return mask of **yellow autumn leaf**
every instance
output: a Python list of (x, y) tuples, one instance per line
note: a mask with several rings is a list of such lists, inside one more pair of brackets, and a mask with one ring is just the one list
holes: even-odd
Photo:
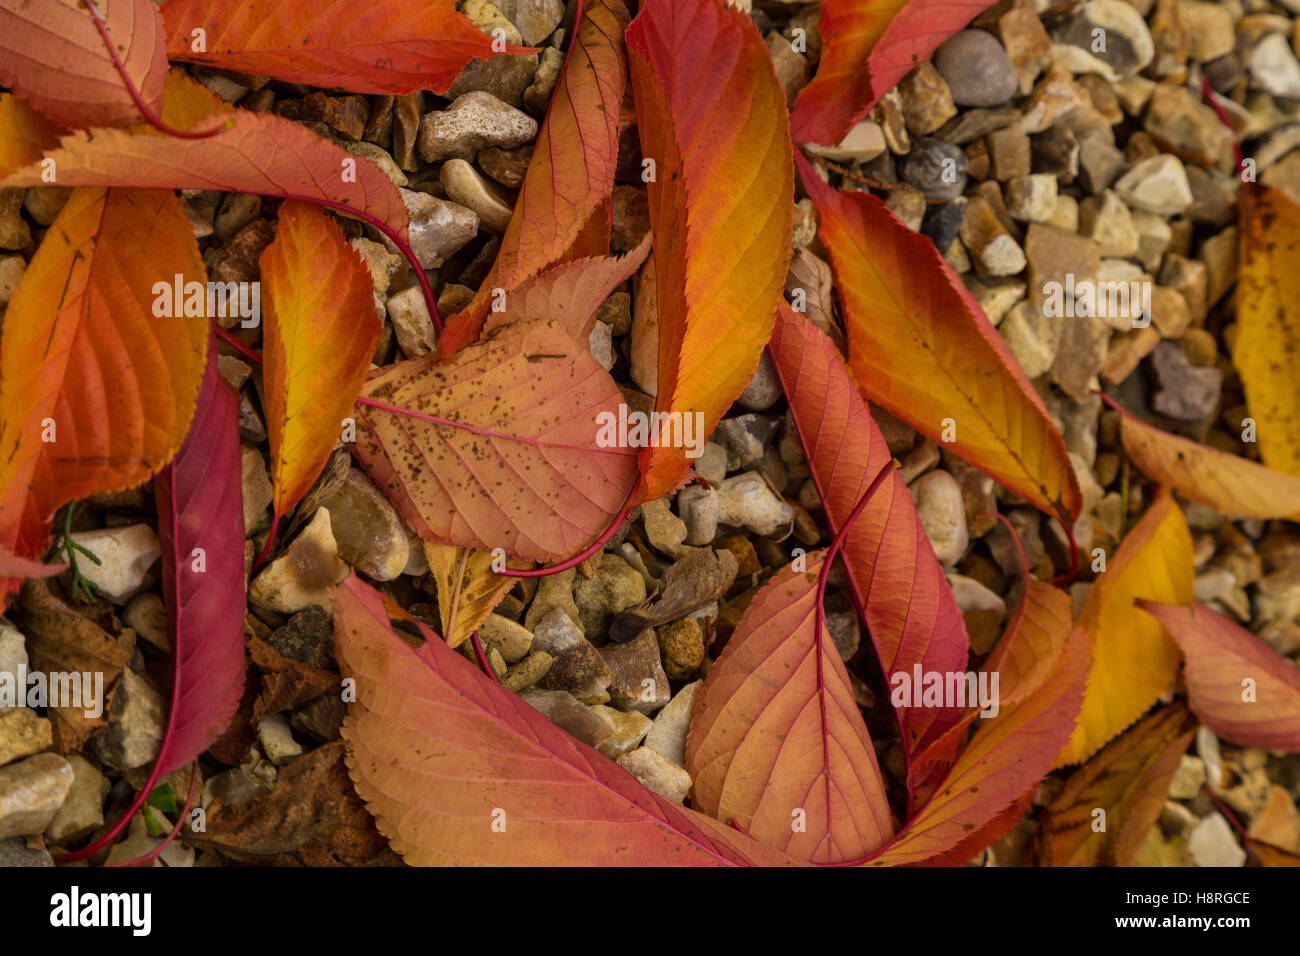
[(516, 581), (514, 577), (498, 574), (492, 569), (493, 554), (489, 552), (423, 541), (426, 559), (436, 587), (442, 632), (449, 646), (454, 648), (466, 640), (492, 612)]
[(1243, 188), (1239, 195), (1239, 274), (1236, 293), (1237, 327), (1231, 355), (1242, 380), (1251, 417), (1255, 420), (1261, 457), (1268, 467), (1300, 476), (1300, 322), (1300, 206), (1278, 189)]
[(1183, 514), (1168, 489), (1161, 488), (1147, 513), (1124, 540), (1118, 552), (1094, 583), (1077, 625), (1091, 640), (1092, 662), (1078, 725), (1057, 766), (1081, 763), (1139, 718), (1175, 681), (1181, 657), (1176, 644), (1161, 624), (1133, 606), (1140, 598), (1178, 606), (1193, 601), (1194, 558), (1192, 540)]

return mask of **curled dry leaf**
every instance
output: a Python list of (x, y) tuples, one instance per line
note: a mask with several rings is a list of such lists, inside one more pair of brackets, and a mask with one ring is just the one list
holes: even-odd
[(615, 615), (609, 626), (609, 640), (620, 643), (631, 642), (645, 630), (683, 617), (718, 600), (728, 591), (737, 576), (738, 564), (735, 554), (725, 549), (700, 548), (689, 552), (665, 571), (660, 582), (661, 590), (654, 597), (640, 605)]
[(131, 661), (134, 640), (125, 632), (116, 637), (76, 612), (54, 593), (48, 581), (32, 579), (23, 583), (19, 605), (19, 620), (28, 638), (32, 670), (47, 673), (103, 674), (102, 713), (96, 717), (88, 717), (83, 707), (56, 707), (50, 709), (56, 751), (63, 754), (79, 750), (89, 737), (108, 723), (109, 696), (123, 668)]
[(1256, 420), (1261, 457), (1268, 467), (1300, 477), (1300, 378), (1295, 373), (1300, 364), (1300, 270), (1294, 265), (1300, 253), (1300, 206), (1281, 190), (1250, 186), (1239, 191), (1239, 271), (1236, 290), (1236, 336), (1232, 350), (1233, 363), (1240, 374), (1251, 416)]
[(497, 573), (493, 568), (493, 555), (489, 552), (456, 547), (424, 541), (423, 548), (437, 592), (440, 621), (448, 646), (455, 648), (471, 636), (493, 611), (516, 582), (515, 578)]
[(1209, 506), (1224, 514), (1243, 517), (1300, 519), (1300, 476), (1273, 470), (1250, 460), (1190, 441), (1148, 425), (1107, 399), (1121, 414), (1121, 438), (1128, 457), (1143, 473), (1188, 499)]
[(1140, 717), (1176, 680), (1179, 662), (1179, 650), (1159, 621), (1135, 612), (1134, 602), (1143, 599), (1180, 605), (1192, 601), (1194, 568), (1192, 542), (1185, 517), (1168, 490), (1162, 487), (1145, 515), (1126, 537), (1100, 577), (1094, 583), (1077, 624), (1091, 640), (1092, 662), (1082, 714), (1060, 765), (1081, 763)]
[(157, 283), (162, 279), (171, 301), (175, 275), (190, 283), (207, 279), (190, 226), (174, 195), (165, 191), (81, 189), (74, 191), (35, 253), (7, 308), (0, 343), (0, 544), (21, 556), (34, 557), (44, 548), (55, 511), (68, 501), (141, 484), (168, 462), (186, 436), (203, 373), (207, 326), (204, 312), (189, 315), (182, 305), (159, 311)]
[(256, 633), (249, 633), (247, 643), (249, 657), (253, 664), (261, 673), (261, 691), (251, 705), (249, 716), (250, 726), (254, 726), (263, 716), (297, 707), (309, 702), (327, 691), (337, 691), (339, 684), (338, 676), (331, 672), (283, 655)]
[[(965, 671), (969, 644), (963, 621), (902, 478), (895, 473), (880, 486), (850, 529), (841, 551), (856, 604), (868, 627), (884, 675), (911, 674), (917, 665), (925, 672)], [(769, 348), (785, 393), (832, 533), (840, 531), (876, 474), (893, 456), (829, 338), (782, 302)], [(899, 713), (909, 760), (944, 733), (961, 716), (956, 709), (908, 708)]]
[[(793, 211), (793, 180), (785, 100), (762, 38), (746, 14), (713, 0), (646, 0), (627, 33), (638, 129), (643, 155), (655, 163), (655, 177), (647, 184), (650, 221), (654, 231), (658, 322), (657, 413), (703, 416), (701, 434), (709, 434), (750, 381), (770, 332), (788, 263)], [(689, 466), (679, 432), (669, 435), (667, 426), (642, 453), (640, 501), (657, 498), (676, 486)]]
[(1300, 669), (1256, 636), (1202, 603), (1179, 607), (1143, 600), (1137, 606), (1165, 626), (1184, 655), (1189, 705), (1200, 720), (1221, 737), (1239, 745), (1288, 752), (1300, 752)]
[(918, 63), (929, 58), (936, 48), (991, 4), (988, 0), (822, 0), (819, 27), (823, 47), (815, 77), (800, 93), (791, 116), (791, 133), (795, 141), (833, 145)]
[(469, 306), (449, 319), (437, 346), (447, 356), (476, 340), (485, 326), (497, 289), (507, 292), (507, 308), (513, 310), (515, 292), (524, 281), (557, 264), (586, 257), (604, 256), (608, 253), (611, 224), (611, 198), (618, 155), (618, 117), (626, 86), (627, 59), (623, 35), (629, 17), (622, 0), (587, 0), (583, 20), (566, 61), (532, 151), (529, 165), (493, 267)]
[(1136, 862), (1148, 834), (1163, 808), (1174, 773), (1196, 729), (1196, 721), (1184, 705), (1176, 704), (1151, 713), (1105, 747), (1070, 777), (1062, 791), (1045, 809), (1039, 820), (1040, 863), (1053, 866), (1131, 866)]
[(503, 547), (507, 554), (534, 561), (553, 561), (569, 557), (598, 536), (619, 513), (635, 481), (635, 450), (599, 446), (597, 415), (618, 405), (622, 395), (584, 343), (578, 343), (556, 321), (534, 320), (509, 325), (443, 363), (436, 353), (372, 372), (363, 395), (415, 415), (358, 405), (356, 456), (416, 532), (426, 540), (480, 550)]
[(207, 809), (204, 831), (185, 829), (185, 841), (199, 849), (209, 850), (239, 862), (275, 866), (345, 866), (390, 865), (397, 862), (349, 780), (342, 740), (323, 745), (293, 761), (279, 772), (273, 791), (257, 796), (241, 807), (216, 800)]
[[(173, 59), (270, 77), (287, 82), (373, 94), (406, 94), (426, 88), (444, 94), (470, 60), (493, 56), (492, 40), (456, 9), (455, 0), (294, 0), (281, 0), (255, 5), (239, 0), (167, 0), (161, 10), (166, 26), (166, 52)], [(525, 48), (509, 46), (502, 52), (519, 52)]]
[(276, 520), (305, 496), (330, 457), (344, 422), (363, 384), (383, 326), (373, 304), (373, 283), (367, 267), (323, 210), (307, 203), (285, 202), (280, 209), (275, 240), (261, 253), (260, 262), (267, 317), (264, 334), (266, 423), (270, 442), (274, 494), (273, 509)]
[[(142, 118), (83, 0), (33, 0), (25, 3), (9, 3), (0, 8), (0, 83), (25, 99), (52, 120), (70, 126), (119, 125)], [(143, 102), (156, 113), (161, 107), (168, 64), (162, 22), (155, 5), (147, 0), (97, 0), (96, 8), (127, 75)]]
[(394, 634), (380, 595), (353, 575), (332, 589), (336, 643), (343, 674), (356, 680), (356, 695), (343, 730), (351, 779), (394, 849), (413, 865), (479, 864), (484, 865), (779, 865), (797, 862), (715, 821), (651, 793), (612, 761), (566, 734), (526, 702), (483, 674), (424, 627), (425, 643), (414, 649)]
[(866, 397), (973, 464), (1044, 511), (1071, 525), (1083, 505), (1063, 440), (1020, 366), (979, 306), (926, 236), (911, 231), (877, 198), (867, 193), (838, 191), (823, 183), (802, 157), (797, 157), (801, 178), (819, 213), (819, 235), (829, 252), (837, 278), (849, 342), (849, 367)]
[(0, 97), (0, 175), (4, 175), (38, 161), (44, 152), (57, 146), (59, 130), (24, 100), (11, 93), (2, 93)]
[(724, 822), (735, 822), (744, 832), (795, 857), (815, 863), (839, 863), (867, 856), (894, 834), (891, 813), (872, 742), (857, 707), (848, 674), (824, 624), (817, 634), (815, 610), (824, 550), (806, 556), (807, 571), (796, 572), (791, 565), (777, 572), (756, 595), (717, 661), (711, 667), (696, 702), (686, 746), (686, 766), (694, 781), (693, 804)]

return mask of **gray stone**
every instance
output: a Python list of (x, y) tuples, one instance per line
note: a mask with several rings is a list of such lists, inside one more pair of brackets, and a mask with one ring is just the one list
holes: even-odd
[(148, 763), (157, 755), (163, 738), (166, 715), (166, 705), (160, 693), (153, 687), (148, 678), (127, 668), (123, 671), (114, 688), (108, 713), (109, 725), (91, 739), (89, 747), (102, 764), (120, 771), (130, 770)]
[(522, 699), (545, 716), (554, 724), (582, 742), (594, 748), (600, 748), (613, 734), (612, 724), (604, 720), (567, 691), (528, 689), (519, 693)]
[(405, 525), (389, 501), (360, 468), (352, 467), (331, 497), (322, 503), (329, 511), (332, 531), (341, 558), (362, 573), (378, 581), (394, 580), (402, 574), (409, 558), (410, 548)]
[(992, 34), (979, 29), (967, 29), (954, 34), (937, 49), (933, 58), (934, 65), (949, 86), (955, 105), (972, 107), (988, 107), (1000, 105), (1013, 97), (1019, 88), (1016, 71), (1002, 46)]
[(532, 146), (524, 146), (509, 150), (491, 148), (480, 151), (477, 155), (476, 163), (481, 170), (500, 184), (509, 188), (517, 188), (522, 184), (532, 152)]
[(421, 157), (428, 163), (452, 158), (470, 159), (480, 150), (492, 147), (512, 149), (534, 141), (538, 131), (538, 122), (525, 113), (510, 106), (488, 93), (477, 91), (458, 96), (445, 111), (436, 111), (426, 114), (421, 121), (418, 146)]
[(74, 772), (67, 760), (53, 753), (43, 753), (0, 768), (0, 839), (39, 834), (45, 830), (63, 803), (74, 780)]
[(725, 448), (727, 455), (727, 472), (733, 472), (742, 470), (762, 460), (765, 449), (775, 436), (779, 420), (754, 414), (747, 414), (721, 420), (709, 440)]
[(967, 160), (964, 152), (958, 146), (928, 137), (919, 137), (914, 140), (912, 152), (899, 160), (899, 174), (902, 180), (922, 190), (928, 200), (951, 200), (963, 195), (967, 181)]
[(0, 869), (31, 867), (54, 867), (53, 858), (45, 848), (36, 849), (28, 845), (28, 841), (22, 837), (12, 837), (0, 840)]
[(513, 212), (510, 199), (497, 185), (483, 178), (466, 160), (450, 159), (443, 164), (439, 175), (440, 181), (449, 199), (475, 213), (484, 228), (499, 234), (504, 232)]
[(149, 569), (161, 556), (157, 535), (147, 523), (73, 533), (71, 537), (74, 542), (88, 549), (98, 557), (101, 563), (97, 564), (83, 556), (78, 563), (81, 574), (95, 586), (98, 592), (119, 605), (124, 605), (145, 586)]
[(1192, 829), (1187, 840), (1187, 849), (1197, 867), (1242, 867), (1246, 860), (1246, 852), (1238, 843), (1231, 828), (1224, 817), (1217, 812), (1211, 812)]
[(673, 802), (682, 803), (689, 792), (692, 782), (688, 773), (682, 768), (671, 763), (656, 751), (643, 746), (617, 758), (618, 765), (633, 775), (648, 789)]
[(533, 652), (545, 652), (553, 659), (549, 669), (538, 683), (543, 689), (568, 691), (582, 700), (599, 697), (604, 694), (609, 685), (611, 677), (609, 668), (602, 657), (563, 610), (555, 608), (539, 621), (533, 633)]
[(710, 544), (716, 535), (720, 516), (720, 498), (716, 488), (707, 488), (697, 485), (692, 485), (679, 492), (677, 498), (677, 508), (681, 518), (686, 527), (685, 543), (692, 546), (700, 546)]
[(762, 411), (768, 408), (781, 398), (782, 392), (780, 381), (768, 351), (763, 350), (754, 374), (746, 387), (737, 400), (742, 407), (755, 412)]
[(276, 766), (282, 766), (303, 752), (303, 748), (293, 737), (289, 722), (286, 716), (280, 712), (264, 716), (257, 724), (258, 742), (267, 759)]
[(945, 566), (952, 566), (963, 556), (969, 542), (965, 510), (961, 489), (954, 478), (945, 471), (937, 470), (925, 474), (912, 485), (910, 491), (923, 527), (940, 563)]
[(1152, 402), (1154, 410), (1183, 421), (1202, 421), (1213, 415), (1219, 400), (1223, 373), (1216, 367), (1195, 367), (1190, 365), (1185, 352), (1177, 343), (1165, 341), (1158, 344), (1150, 357), (1159, 387)]
[[(0, 620), (0, 674), (16, 675), (28, 668), (29, 662), (23, 634)], [(12, 702), (0, 703), (0, 714), (7, 708), (24, 706), (16, 694)], [(14, 676), (15, 685), (17, 680)]]
[(61, 806), (45, 830), (45, 837), (51, 843), (74, 841), (88, 834), (104, 822), (103, 809), (104, 798), (109, 788), (100, 770), (78, 754), (70, 754), (66, 759), (73, 772), (73, 781)]
[(620, 710), (635, 710), (648, 715), (661, 708), (670, 700), (670, 688), (668, 678), (662, 667), (657, 639), (653, 630), (647, 629), (633, 641), (625, 644), (610, 644), (598, 650), (609, 670), (610, 678), (608, 688), (611, 705)]
[(1115, 191), (1132, 207), (1164, 216), (1175, 216), (1187, 210), (1193, 204), (1193, 198), (1185, 169), (1177, 157), (1164, 153), (1138, 162), (1115, 183)]
[(265, 641), (284, 658), (319, 669), (335, 669), (337, 665), (334, 650), (334, 632), (332, 611), (324, 607), (312, 605), (294, 614), (281, 626), (273, 630)]
[(725, 480), (719, 487), (719, 522), (737, 527), (745, 527), (757, 534), (768, 536), (784, 535), (789, 532), (793, 521), (793, 512), (789, 505), (775, 492), (759, 473), (750, 471)]
[(0, 765), (44, 751), (52, 745), (52, 723), (29, 708), (19, 706), (0, 709)]
[(421, 192), (400, 189), (409, 217), (408, 240), (420, 266), (425, 269), (437, 269), (451, 256), (478, 234), (479, 216), (464, 206)]
[(682, 687), (655, 717), (653, 726), (646, 737), (645, 746), (657, 752), (669, 762), (680, 767), (684, 767), (686, 738), (698, 693), (702, 686), (703, 681), (695, 681)]
[(616, 555), (605, 554), (598, 570), (592, 578), (579, 580), (574, 590), (574, 598), (580, 617), (582, 632), (589, 640), (604, 642), (610, 617), (641, 603), (646, 600), (646, 587), (642, 576), (622, 558)]
[(408, 359), (430, 354), (436, 344), (436, 332), (420, 286), (413, 286), (391, 296), (387, 301), (387, 313), (399, 346)]

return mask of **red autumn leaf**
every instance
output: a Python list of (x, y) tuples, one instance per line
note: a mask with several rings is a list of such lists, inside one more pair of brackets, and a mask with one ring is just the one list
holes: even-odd
[[(220, 133), (200, 140), (180, 140), (146, 131), (111, 129), (78, 130), (62, 138), (60, 147), (46, 153), (56, 166), (59, 185), (219, 190), (275, 196), (317, 202), (385, 226), (404, 239), (408, 220), (403, 199), (387, 175), (369, 161), (352, 155), (303, 126), (275, 115), (231, 110)], [(42, 163), (35, 163), (0, 180), (0, 189), (48, 185), (42, 178)]]
[(373, 305), (373, 283), (368, 269), (327, 214), (310, 204), (287, 202), (280, 207), (276, 237), (259, 258), (265, 290), (267, 321), (264, 334), (266, 413), (274, 487), (273, 511), (276, 521), (308, 492), (333, 451), (342, 425), (361, 389), (383, 327)]
[(577, 553), (611, 523), (627, 500), (636, 476), (635, 450), (601, 445), (598, 414), (616, 409), (623, 399), (612, 378), (593, 358), (585, 342), (578, 343), (554, 320), (530, 320), (509, 325), (443, 363), (435, 353), (373, 372), (364, 389), (365, 398), (414, 412), (415, 416), (358, 404), (356, 456), (417, 533), (430, 541), (483, 550), (503, 547), (508, 554), (533, 561), (555, 561)]
[(849, 366), (866, 397), (973, 464), (1044, 511), (1071, 524), (1083, 505), (1081, 495), (1062, 437), (1049, 418), (1042, 401), (982, 309), (925, 236), (911, 231), (877, 198), (867, 193), (836, 190), (822, 182), (802, 156), (796, 156), (801, 178), (819, 213), (821, 239), (829, 251), (838, 284), (849, 341)]
[(856, 704), (849, 676), (824, 624), (817, 634), (815, 608), (825, 551), (806, 556), (807, 571), (795, 572), (790, 565), (775, 574), (756, 595), (717, 661), (711, 667), (697, 698), (686, 745), (686, 768), (693, 778), (692, 805), (797, 858), (817, 863), (837, 863), (866, 856), (887, 841), (893, 832), (891, 813), (873, 746)]
[(1256, 636), (1205, 605), (1174, 606), (1140, 599), (1136, 605), (1159, 621), (1171, 635), (1184, 655), (1184, 673), (1191, 709), (1216, 734), (1241, 746), (1293, 752), (1300, 751), (1300, 669)]
[(545, 316), (559, 322), (579, 343), (585, 343), (596, 321), (596, 311), (618, 284), (625, 280), (644, 262), (650, 251), (651, 238), (648, 234), (637, 248), (620, 257), (606, 256), (579, 259), (556, 265), (529, 279), (507, 296), (504, 311), (490, 313), (482, 331), (486, 334), (499, 327), (532, 317)]
[(423, 625), (424, 643), (416, 649), (394, 634), (380, 595), (353, 575), (332, 589), (337, 654), (343, 675), (356, 680), (356, 696), (343, 729), (350, 773), (358, 791), (395, 850), (413, 865), (715, 865), (778, 865), (796, 862), (711, 819), (653, 794), (612, 761), (566, 734), (516, 695), (483, 674)]
[(988, 0), (822, 0), (819, 28), (823, 46), (818, 70), (811, 83), (801, 91), (791, 118), (791, 133), (796, 142), (837, 144), (877, 101), (919, 63), (929, 58), (936, 48), (991, 4)]
[[(869, 630), (886, 680), (896, 672), (912, 676), (913, 668), (942, 673), (966, 670), (969, 643), (963, 621), (903, 480), (896, 473), (880, 487), (849, 530), (842, 552), (856, 605)], [(769, 347), (832, 532), (838, 532), (881, 467), (892, 460), (887, 445), (828, 337), (782, 302)], [(914, 756), (960, 717), (954, 709), (939, 710), (907, 708), (900, 714), (907, 754)]]
[[(702, 433), (709, 434), (750, 381), (772, 329), (772, 313), (780, 299), (789, 258), (793, 211), (793, 181), (785, 97), (760, 34), (745, 14), (716, 0), (646, 0), (628, 30), (629, 58), (642, 154), (655, 162), (655, 176), (647, 184), (649, 215), (655, 238), (654, 260), (658, 307), (657, 413), (702, 416)], [(667, 433), (642, 452), (640, 500), (654, 499), (676, 487), (690, 466), (679, 437)]]
[[(83, 0), (29, 0), (0, 6), (0, 84), (23, 97), (53, 121), (69, 126), (119, 125), (142, 118)], [(156, 113), (161, 107), (168, 66), (162, 24), (155, 5), (146, 0), (97, 0), (96, 7), (127, 75), (146, 106)]]
[[(325, 0), (278, 0), (252, 5), (243, 0), (168, 0), (163, 5), (167, 53), (172, 59), (267, 76), (288, 82), (374, 94), (406, 94), (426, 88), (444, 94), (463, 68), (472, 60), (493, 56), (492, 40), (456, 9), (455, 0)], [(525, 49), (509, 45), (503, 52), (521, 52)]]
[(174, 460), (155, 479), (164, 594), (168, 610), (168, 628), (173, 657), (173, 688), (167, 730), (153, 773), (155, 778), (192, 761), (226, 729), (243, 692), (244, 538), (238, 404), (237, 394), (218, 375), (215, 343), (209, 343), (209, 358), (190, 432)]
[(18, 578), (43, 578), (55, 576), (67, 568), (66, 563), (48, 564), (19, 556), (0, 544), (0, 579), (9, 577)]
[(155, 285), (161, 278), (170, 290), (173, 275), (201, 284), (206, 277), (192, 231), (175, 195), (165, 191), (81, 189), (74, 191), (35, 253), (7, 307), (0, 337), (0, 545), (30, 559), (44, 549), (55, 512), (65, 503), (102, 491), (133, 487), (149, 479), (171, 459), (186, 435), (203, 369), (207, 320), (175, 308), (158, 315)]
[(492, 270), (469, 305), (449, 319), (437, 347), (447, 356), (480, 337), (497, 289), (505, 290), (508, 298), (526, 280), (553, 265), (579, 258), (606, 255), (609, 245), (611, 208), (610, 201), (618, 155), (618, 116), (626, 85), (627, 61), (623, 33), (628, 21), (628, 12), (620, 0), (588, 0), (580, 30), (570, 50), (531, 155), (531, 159)]

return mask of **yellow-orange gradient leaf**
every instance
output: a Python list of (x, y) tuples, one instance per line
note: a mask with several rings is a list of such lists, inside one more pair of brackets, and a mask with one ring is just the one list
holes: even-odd
[(1280, 190), (1249, 186), (1239, 192), (1239, 272), (1236, 290), (1237, 333), (1232, 348), (1232, 359), (1241, 377), (1250, 413), (1256, 422), (1261, 458), (1268, 467), (1300, 477), (1300, 332), (1300, 206)]
[(1092, 661), (1080, 722), (1059, 765), (1081, 763), (1134, 722), (1174, 683), (1180, 662), (1178, 647), (1157, 620), (1139, 611), (1134, 602), (1141, 598), (1159, 603), (1180, 605), (1193, 601), (1194, 560), (1192, 543), (1185, 517), (1168, 490), (1162, 487), (1144, 517), (1125, 537), (1118, 552), (1094, 582), (1076, 627), (1087, 633), (1092, 645)]
[[(654, 232), (658, 322), (657, 412), (701, 415), (707, 435), (749, 382), (770, 334), (788, 263), (793, 210), (793, 176), (784, 92), (776, 79), (763, 39), (745, 14), (714, 0), (647, 0), (626, 33), (642, 154), (655, 162), (654, 179), (647, 184), (650, 219)], [(681, 446), (683, 437), (665, 429), (642, 454), (642, 500), (655, 499), (678, 484), (690, 462)]]
[(448, 646), (455, 648), (469, 638), (501, 601), (505, 594), (516, 582), (516, 578), (496, 573), (491, 552), (463, 548), (423, 541), (423, 548), (437, 592), (439, 616)]
[(0, 97), (0, 175), (4, 175), (39, 160), (43, 152), (57, 145), (59, 129), (23, 100), (11, 93), (2, 93)]
[(926, 237), (907, 228), (879, 199), (867, 193), (839, 191), (822, 182), (804, 159), (798, 158), (801, 177), (819, 212), (821, 240), (828, 249), (837, 280), (849, 342), (849, 365), (864, 395), (1043, 509), (1071, 524), (1083, 503), (1064, 442), (1028, 379), (977, 303)]
[(280, 208), (276, 237), (260, 257), (266, 316), (264, 343), (267, 429), (270, 441), (275, 515), (280, 517), (306, 494), (336, 445), (340, 431), (363, 384), (382, 328), (373, 301), (373, 283), (367, 267), (323, 209), (306, 203), (286, 202)]
[(139, 485), (167, 463), (185, 438), (202, 377), (207, 338), (205, 271), (189, 224), (174, 194), (165, 191), (78, 189), (71, 195), (26, 270), (5, 313), (0, 353), (0, 545), (23, 557), (34, 557), (45, 546), (53, 513), (65, 503), (94, 493)]

